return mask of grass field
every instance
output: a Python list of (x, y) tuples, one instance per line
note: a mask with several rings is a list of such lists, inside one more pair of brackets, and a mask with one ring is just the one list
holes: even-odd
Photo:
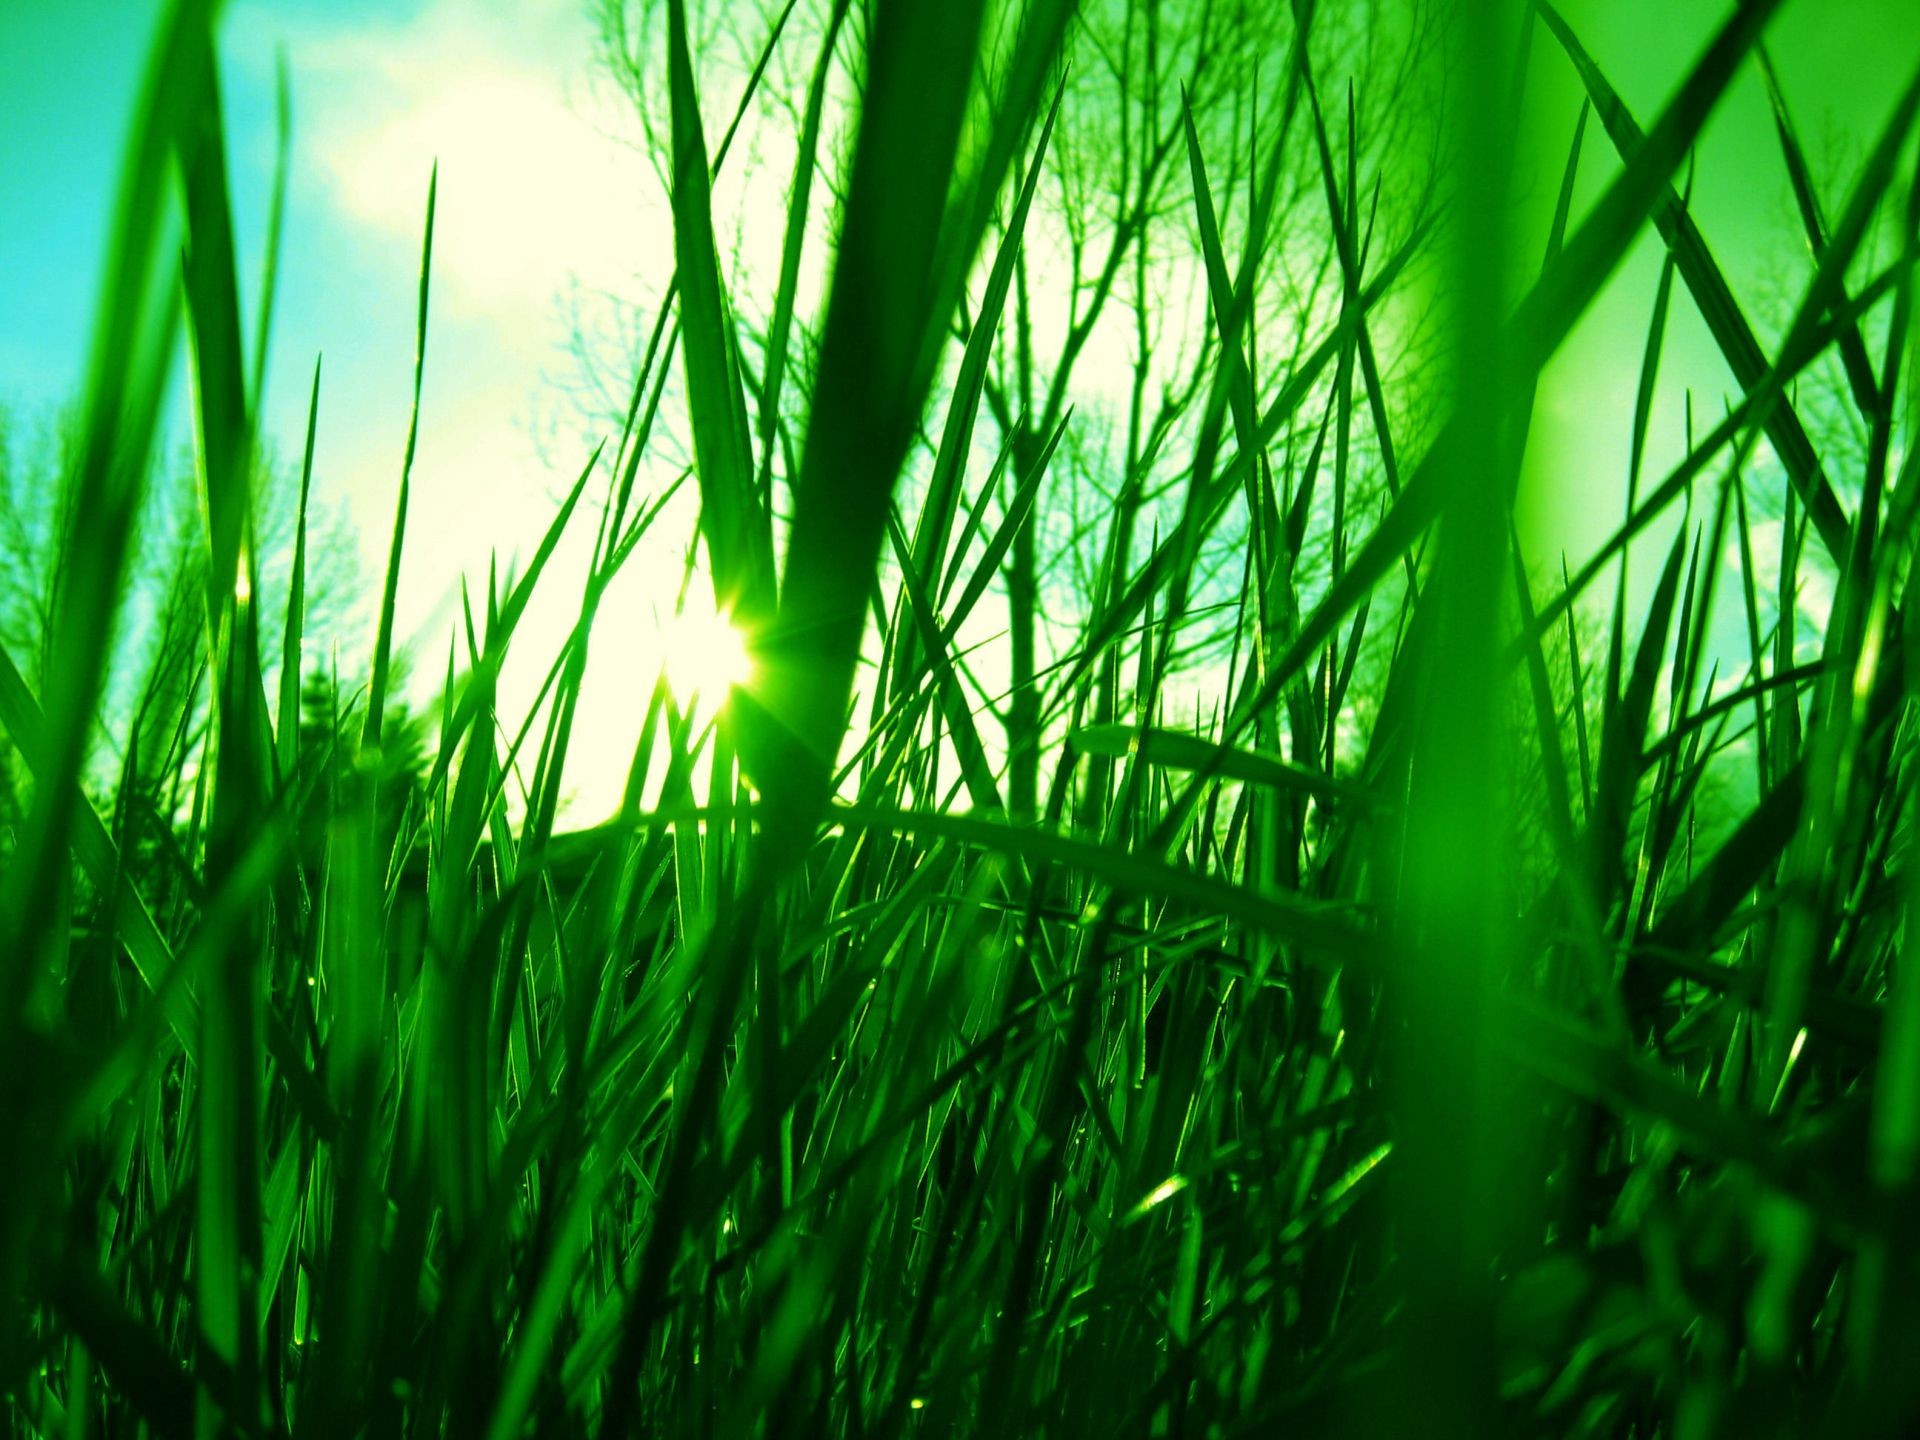
[[(1344, 79), (1316, 74), (1313, 5), (1275, 6), (1257, 106), (1204, 110), (1202, 77), (1149, 47), (1150, 0), (1119, 6), (1135, 81), (1138, 236), (1187, 237), (1199, 328), (1177, 374), (1139, 363), (1105, 499), (1067, 515), (1063, 474), (1089, 464), (1021, 257), (1052, 146), (1073, 143), (1093, 51), (1071, 0), (840, 3), (756, 40), (800, 77), (782, 265), (763, 296), (736, 294), (701, 47), (666, 0), (649, 73), (667, 119), (677, 272), (623, 415), (519, 568), (472, 579), (431, 706), (399, 687), (395, 634), (423, 366), (431, 366), (434, 187), (425, 181), (413, 404), (386, 569), (366, 650), (316, 667), (305, 632), (312, 426), (333, 424), (317, 369), (291, 555), (259, 553), (257, 413), (271, 305), (243, 317), (210, 3), (177, 0), (157, 36), (123, 174), (44, 631), (34, 655), (0, 651), (8, 784), (0, 866), (0, 1390), (18, 1436), (1704, 1436), (1911, 1435), (1920, 1414), (1920, 991), (1907, 950), (1920, 664), (1902, 620), (1916, 527), (1914, 82), (1847, 175), (1817, 177), (1782, 98), (1776, 132), (1812, 257), (1778, 334), (1759, 339), (1688, 208), (1689, 154), (1735, 77), (1758, 65), (1775, 0), (1738, 5), (1659, 114), (1632, 115), (1553, 6), (1452, 5), (1425, 61), (1448, 69), (1431, 185), (1370, 179)], [(612, 819), (570, 829), (568, 750), (592, 647), (623, 642), (609, 587), (671, 512), (652, 453), (667, 426), (690, 438), (706, 587), (747, 648), (725, 696), (656, 685)], [(1661, 253), (1615, 535), (1551, 574), (1524, 563), (1513, 519), (1540, 374), (1637, 244)], [(143, 511), (184, 367), (200, 521), (174, 645), (126, 646)], [(1514, 66), (1572, 63), (1586, 95), (1548, 236), (1514, 226)], [(1697, 401), (1673, 465), (1647, 439), (1670, 310), (1702, 317), (1735, 388)], [(574, 588), (578, 618), (530, 715), (497, 703), (534, 592)], [(1144, 358), (1155, 348), (1143, 239), (1107, 276)], [(1034, 537), (1085, 521), (1077, 605), (1057, 604)], [(831, 187), (830, 285), (818, 315), (798, 304), (810, 217)], [(1003, 606), (1010, 696), (984, 696), (967, 636)], [(1323, 296), (1277, 334), (1279, 275), (1318, 254)], [(861, 102), (829, 174), (825, 122), (851, 64)], [(1815, 569), (1836, 579), (1820, 625), (1793, 598)], [(548, 566), (564, 535), (595, 536), (584, 575)], [(1435, 317), (1417, 353), (1394, 329), (1420, 307)]]

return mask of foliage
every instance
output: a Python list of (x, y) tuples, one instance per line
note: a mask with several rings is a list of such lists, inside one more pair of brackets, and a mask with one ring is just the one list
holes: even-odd
[[(840, 4), (795, 73), (860, 79), (819, 322), (795, 318), (820, 108), (803, 100), (787, 246), (767, 325), (748, 327), (718, 245), (699, 56), (680, 0), (668, 0), (661, 69), (679, 270), (617, 436), (590, 456), (523, 575), (469, 601), (416, 766), (391, 637), (415, 437), (411, 432), (365, 689), (303, 678), (308, 471), (284, 604), (263, 603), (253, 420), (264, 350), (243, 345), (209, 4), (179, 0), (158, 40), (132, 138), (84, 411), (62, 470), (88, 535), (60, 548), (40, 663), (0, 650), (0, 719), (34, 777), (0, 881), (1, 1372), (18, 1433), (385, 1435), (864, 1434), (1901, 1434), (1920, 1416), (1914, 1204), (1920, 1199), (1920, 991), (1906, 965), (1914, 759), (1904, 602), (1916, 507), (1911, 315), (1920, 190), (1908, 182), (1916, 81), (1833, 213), (1803, 207), (1814, 267), (1780, 345), (1763, 350), (1673, 180), (1778, 3), (1743, 4), (1643, 128), (1546, 0), (1525, 11), (1530, 65), (1565, 51), (1589, 96), (1539, 276), (1509, 222), (1513, 27), (1503, 6), (1458, 5), (1440, 36), (1452, 94), (1437, 190), (1417, 176), (1388, 244), (1299, 3), (1286, 14), (1258, 122), (1212, 129), (1172, 85), (1157, 98), (1204, 296), (1173, 425), (1132, 424), (1080, 611), (994, 745), (959, 637), (1038, 522), (1049, 468), (1096, 449), (1023, 389), (1021, 263), (1050, 146), (1087, 133), (1060, 82), (1062, 46), (1093, 44), (1066, 1)], [(1666, 257), (1634, 426), (1642, 440), (1670, 303), (1701, 310), (1740, 393), (1667, 476), (1633, 473), (1621, 531), (1579, 570), (1544, 584), (1517, 561), (1511, 510), (1538, 373), (1635, 243), (1652, 234)], [(757, 672), (719, 706), (655, 688), (617, 817), (592, 832), (554, 832), (590, 642), (623, 626), (600, 601), (663, 505), (638, 482), (676, 353), (716, 602), (748, 630)], [(152, 685), (112, 785), (90, 766), (172, 354), (183, 329), (193, 354), (199, 529), (185, 607), (198, 683)], [(532, 715), (498, 712), (499, 670), (564, 530), (595, 528), (575, 626)], [(1837, 356), (1866, 442), (1845, 473), (1808, 438), (1793, 379)], [(1336, 287), (1283, 352), (1268, 327), (1291, 258), (1319, 247)], [(1783, 470), (1781, 554), (1763, 593), (1748, 494), (1763, 436)], [(1437, 296), (1424, 364), (1393, 368), (1377, 340), (1417, 275)], [(1793, 582), (1816, 547), (1841, 579), (1811, 662)], [(1646, 602), (1629, 613), (1631, 541), (1686, 502)], [(428, 181), (414, 387), (427, 360), (435, 187)], [(1718, 595), (1747, 622), (1737, 664), (1708, 646)], [(1169, 487), (1160, 526), (1123, 501), (1156, 475)], [(1606, 185), (1575, 215), (1572, 177), (1598, 163)], [(1224, 533), (1240, 563), (1206, 577)]]

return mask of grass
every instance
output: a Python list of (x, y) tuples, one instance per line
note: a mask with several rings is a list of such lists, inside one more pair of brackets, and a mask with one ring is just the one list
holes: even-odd
[[(1425, 58), (1456, 78), (1436, 177), (1380, 207), (1365, 93), (1336, 97), (1311, 4), (1279, 17), (1257, 106), (1198, 58), (1218, 49), (1147, 5), (830, 4), (811, 33), (789, 5), (759, 55), (804, 48), (788, 226), (766, 325), (731, 291), (688, 15), (669, 0), (659, 78), (670, 117), (676, 277), (617, 432), (591, 454), (520, 577), (469, 590), (422, 753), (409, 757), (392, 630), (428, 346), (436, 179), (425, 183), (414, 400), (377, 626), (363, 670), (305, 670), (313, 432), (331, 422), (315, 365), (285, 606), (267, 612), (253, 483), (271, 298), (245, 346), (209, 5), (177, 0), (157, 39), (128, 154), (68, 499), (87, 534), (60, 549), (43, 664), (0, 648), (0, 722), (24, 771), (0, 880), (1, 1387), (17, 1435), (622, 1435), (1907, 1434), (1918, 1416), (1915, 1207), (1920, 1201), (1920, 988), (1906, 969), (1915, 757), (1904, 602), (1915, 526), (1912, 264), (1920, 249), (1911, 85), (1830, 213), (1770, 66), (1769, 103), (1814, 263), (1778, 345), (1764, 345), (1711, 254), (1678, 172), (1780, 5), (1738, 6), (1659, 115), (1636, 120), (1555, 7), (1460, 6)], [(559, 830), (590, 642), (624, 623), (601, 603), (673, 493), (646, 491), (657, 427), (685, 422), (716, 606), (745, 631), (755, 670), (721, 705), (655, 686), (612, 820)], [(1544, 579), (1521, 559), (1512, 512), (1540, 372), (1637, 243), (1664, 255), (1638, 386), (1625, 517), (1596, 555)], [(180, 343), (189, 351), (199, 513), (197, 668), (130, 720), (110, 706), (138, 523)], [(1085, 161), (1089, 69), (1126, 76), (1122, 170), (1086, 305), (1050, 334), (1033, 269), (1056, 179)], [(1586, 94), (1543, 259), (1511, 220), (1514, 68), (1567, 60)], [(1671, 308), (1697, 307), (1739, 388), (1663, 476), (1646, 441)], [(531, 714), (501, 713), (497, 680), (563, 534), (592, 525), (576, 623)], [(1073, 369), (1105, 304), (1137, 340), (1130, 404), (1104, 456), (1074, 406)], [(1834, 366), (1866, 442), (1855, 474), (1816, 447), (1795, 380)], [(835, 202), (829, 291), (816, 322), (796, 297), (822, 187)], [(822, 168), (823, 117), (850, 56), (861, 88), (843, 172)], [(1009, 606), (1012, 699), (982, 683), (979, 616)], [(1043, 563), (1064, 519), (1094, 558), (1069, 604)], [(1202, 287), (1189, 345), (1155, 295), (1172, 261)], [(1830, 618), (1811, 635), (1792, 597), (1816, 563), (1839, 577)], [(1410, 288), (1439, 296), (1432, 365), (1400, 337)], [(1627, 579), (1651, 527), (1668, 533), (1650, 589)], [(1295, 305), (1290, 268), (1315, 255), (1327, 288)], [(1064, 512), (1068, 483), (1104, 485), (1092, 519)], [(1779, 506), (1778, 557), (1762, 554), (1758, 515)], [(1736, 612), (1745, 654), (1710, 638)]]

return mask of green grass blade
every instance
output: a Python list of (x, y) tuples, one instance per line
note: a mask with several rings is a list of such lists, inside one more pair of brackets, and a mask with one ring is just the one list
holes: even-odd
[(277, 756), (282, 783), (291, 785), (300, 761), (299, 700), (304, 669), (303, 656), (305, 621), (308, 514), (321, 377), (321, 361), (317, 356), (309, 403), (295, 523), (294, 546), (283, 635), (276, 724)]
[(818, 379), (806, 433), (777, 621), (756, 647), (762, 674), (746, 701), (741, 751), (751, 773), (802, 824), (827, 801), (827, 782), (841, 739), (864, 622), (866, 599), (880, 552), (891, 493), (932, 377), (918, 359), (930, 337), (944, 334), (948, 317), (938, 288), (928, 286), (942, 239), (947, 191), (980, 28), (980, 0), (929, 8), (895, 2), (880, 8), (871, 34), (868, 79), (820, 349)]
[[(188, 228), (185, 287), (195, 385), (196, 457), (207, 538), (207, 621), (215, 686), (215, 772), (208, 827), (207, 867), (216, 876), (237, 873), (253, 832), (266, 812), (271, 760), (259, 661), (252, 499), (253, 428), (249, 410), (221, 109), (217, 86), (208, 83), (190, 140), (182, 146)], [(258, 1322), (263, 1237), (262, 1164), (264, 987), (261, 982), (267, 935), (264, 905), (254, 905), (210, 958), (208, 983), (203, 990), (194, 1248), (195, 1317), (207, 1365), (202, 1375), (202, 1394), (251, 1427), (264, 1413)], [(203, 63), (213, 71), (211, 34)]]
[(744, 623), (757, 626), (770, 608), (772, 577), (770, 518), (756, 491), (734, 328), (721, 279), (712, 225), (709, 166), (694, 85), (683, 0), (671, 0), (669, 7), (669, 81), (674, 159), (673, 203), (675, 251), (682, 303), (682, 349), (702, 500), (702, 524), (712, 562), (716, 603), (724, 613), (739, 609)]
[[(1764, 45), (1756, 48), (1756, 60), (1766, 87), (1769, 105), (1809, 249), (1816, 259), (1825, 252), (1828, 242), (1828, 226), (1810, 168), (1768, 51)], [(1859, 327), (1850, 325), (1842, 330), (1837, 343), (1855, 402), (1862, 415), (1872, 415), (1880, 410), (1879, 390)]]
[(766, 361), (758, 414), (759, 487), (762, 504), (771, 504), (774, 444), (787, 368), (799, 274), (816, 171), (821, 125), (836, 43), (850, 9), (850, 0), (835, 0), (808, 88), (804, 113), (796, 145), (795, 167), (789, 189), (788, 213), (779, 274), (766, 345)]
[[(958, 492), (969, 456), (983, 388), (1035, 192), (1042, 174), (1048, 145), (1063, 97), (1057, 91), (1029, 160), (1025, 180), (1009, 218), (972, 323), (972, 328), (952, 390), (947, 412), (912, 547), (913, 560), (924, 577), (938, 576), (947, 564), (947, 549), (959, 503)], [(904, 645), (896, 654), (895, 684), (905, 676), (913, 661), (912, 647)]]
[[(1759, 384), (1768, 367), (1757, 340), (1697, 226), (1662, 175), (1649, 175), (1637, 189), (1636, 200), (1654, 220), (1735, 378), (1749, 391)], [(1679, 100), (1652, 132), (1643, 133), (1561, 16), (1547, 0), (1533, 0), (1536, 8), (1572, 59), (1605, 128), (1631, 169), (1640, 167), (1645, 156), (1658, 153), (1676, 160), (1684, 149), (1678, 126), (1670, 137), (1661, 135), (1669, 119), (1679, 113)], [(1831, 555), (1845, 557), (1847, 521), (1801, 423), (1789, 405), (1779, 405), (1768, 419), (1767, 431)], [(1710, 76), (1704, 64), (1695, 77), (1717, 80), (1714, 93), (1727, 82), (1746, 50), (1756, 45), (1761, 28), (1777, 5), (1745, 5), (1723, 30), (1709, 59), (1714, 62)], [(1705, 113), (1688, 107), (1698, 117), (1690, 128), (1696, 130)], [(1700, 99), (1710, 104), (1713, 97), (1703, 89)]]
[(285, 48), (276, 53), (275, 78), (275, 153), (274, 176), (269, 209), (248, 391), (256, 408), (264, 404), (270, 339), (276, 297), (292, 142), (291, 84)]
[(392, 658), (394, 615), (410, 497), (411, 476), (418, 440), (420, 405), (426, 347), (434, 220), (437, 195), (437, 161), (431, 172), (425, 210), (421, 259), (417, 285), (414, 368), (407, 434), (376, 632), (362, 745), (377, 751), (381, 746)]

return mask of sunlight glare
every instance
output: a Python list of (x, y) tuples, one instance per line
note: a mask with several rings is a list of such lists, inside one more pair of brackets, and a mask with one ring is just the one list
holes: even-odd
[(688, 608), (662, 619), (659, 632), (668, 686), (677, 698), (688, 704), (697, 699), (716, 706), (723, 703), (732, 688), (746, 683), (753, 674), (753, 662), (745, 634), (726, 615), (703, 608)]

